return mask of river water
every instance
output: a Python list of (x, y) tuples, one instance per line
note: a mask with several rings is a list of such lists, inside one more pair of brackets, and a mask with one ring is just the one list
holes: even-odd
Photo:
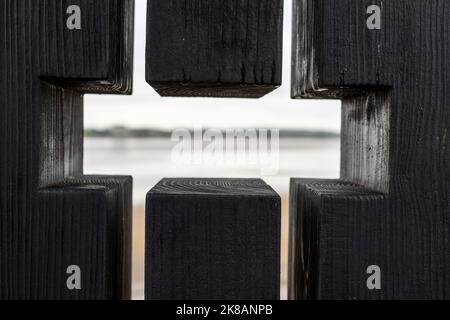
[(172, 160), (172, 151), (175, 144), (169, 139), (157, 138), (126, 138), (122, 139), (102, 138), (86, 138), (85, 145), (85, 174), (115, 174), (132, 175), (134, 179), (134, 205), (144, 205), (146, 193), (163, 177), (250, 177), (254, 178), (259, 177), (263, 179), (282, 195), (288, 194), (290, 177), (319, 178), (337, 178), (339, 173), (340, 142), (338, 138), (312, 138), (280, 139), (279, 160), (279, 169), (276, 175), (262, 175), (261, 169), (253, 165), (238, 164), (224, 165), (210, 162), (201, 164), (195, 163), (182, 163)]

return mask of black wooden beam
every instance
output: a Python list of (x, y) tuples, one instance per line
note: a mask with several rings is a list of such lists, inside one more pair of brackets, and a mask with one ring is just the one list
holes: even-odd
[(166, 300), (227, 299), (279, 299), (280, 289), (280, 220), (281, 208), (279, 196), (261, 180), (229, 179), (164, 179), (148, 193), (147, 199), (146, 228), (146, 299)]
[[(368, 291), (366, 284), (368, 276), (366, 272), (368, 267), (375, 264), (385, 267), (385, 254), (390, 242), (384, 237), (387, 232), (386, 228), (387, 196), (367, 189), (358, 185), (337, 180), (322, 180), (292, 179), (291, 185), (290, 208), (291, 212), (290, 221), (289, 282), (289, 298), (294, 299), (323, 299), (384, 298), (383, 291)], [(394, 280), (387, 274), (383, 274), (383, 283)]]
[[(0, 143), (0, 299), (128, 299), (131, 294), (131, 177), (83, 176), (83, 93), (106, 93), (131, 94), (134, 6), (134, 0), (67, 0), (27, 1), (9, 0), (3, 1), (0, 8)], [(74, 265), (81, 269), (81, 290), (70, 290), (67, 286), (67, 268)], [(69, 6), (78, 6), (81, 20), (80, 28), (68, 28), (67, 20), (78, 11), (68, 10)]]
[(149, 84), (162, 96), (198, 96), (259, 98), (281, 85), (282, 61), (283, 0), (202, 0), (196, 1), (174, 0), (148, 0), (146, 78)]
[[(447, 273), (450, 265), (450, 201), (450, 146), (448, 136), (450, 128), (450, 91), (448, 85), (450, 46), (446, 40), (450, 32), (449, 1), (401, 0), (376, 1), (362, 0), (294, 0), (293, 84), (292, 98), (339, 98), (343, 100), (342, 113), (342, 159), (340, 180), (293, 180), (291, 188), (291, 227), (289, 293), (290, 299), (450, 299), (450, 278)], [(374, 286), (367, 283), (374, 274), (372, 266), (379, 268), (379, 285)]]

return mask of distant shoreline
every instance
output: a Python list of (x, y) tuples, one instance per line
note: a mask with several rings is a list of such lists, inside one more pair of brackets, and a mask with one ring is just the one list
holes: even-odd
[[(122, 127), (111, 127), (113, 128), (101, 129), (85, 129), (85, 137), (92, 138), (114, 138), (118, 139), (123, 138), (171, 138), (172, 134), (172, 131), (161, 130), (157, 129), (137, 128), (138, 129)], [(341, 136), (337, 133), (328, 131), (313, 131), (307, 130), (283, 129), (279, 131), (280, 135), (280, 139), (293, 138), (337, 138)]]

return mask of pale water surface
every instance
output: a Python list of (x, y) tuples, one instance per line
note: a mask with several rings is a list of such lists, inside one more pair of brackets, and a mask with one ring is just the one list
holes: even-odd
[(279, 170), (277, 176), (261, 176), (261, 169), (254, 166), (237, 165), (233, 166), (223, 166), (211, 164), (182, 164), (171, 162), (172, 149), (175, 144), (168, 139), (136, 138), (113, 139), (107, 138), (86, 138), (85, 145), (85, 174), (115, 174), (132, 175), (134, 179), (134, 199), (135, 205), (144, 205), (146, 193), (163, 177), (261, 177), (277, 191), (281, 194), (287, 194), (289, 187), (289, 178), (294, 177), (301, 177), (334, 178), (338, 177), (340, 160), (339, 138), (310, 138), (280, 139)]

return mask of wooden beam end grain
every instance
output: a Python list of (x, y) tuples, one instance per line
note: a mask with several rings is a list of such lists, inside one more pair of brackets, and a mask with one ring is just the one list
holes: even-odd
[(281, 202), (280, 197), (260, 179), (164, 179), (148, 193), (146, 220), (146, 299), (191, 300), (205, 300), (224, 299), (228, 300), (279, 299), (280, 293), (280, 227)]

